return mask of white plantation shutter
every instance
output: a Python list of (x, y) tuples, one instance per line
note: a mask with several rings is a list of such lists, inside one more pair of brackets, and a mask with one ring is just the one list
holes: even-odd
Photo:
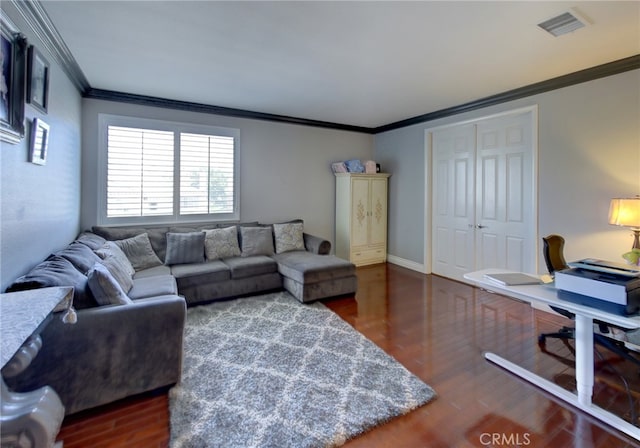
[(102, 138), (100, 147), (101, 161), (100, 166), (105, 179), (100, 184), (101, 195), (104, 200), (99, 217), (100, 224), (125, 224), (203, 220), (239, 220), (238, 193), (237, 189), (239, 172), (237, 167), (239, 130), (235, 129), (173, 123), (127, 117), (104, 115), (99, 118)]
[(180, 214), (191, 214), (232, 213), (234, 204), (234, 137), (181, 133), (180, 138)]
[(173, 215), (173, 180), (174, 138), (171, 132), (110, 126), (108, 132), (107, 169), (107, 217), (128, 217), (166, 215)]

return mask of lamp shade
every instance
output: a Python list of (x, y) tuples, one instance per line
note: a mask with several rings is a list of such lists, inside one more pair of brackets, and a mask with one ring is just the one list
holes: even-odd
[(609, 224), (633, 228), (640, 228), (640, 196), (633, 198), (615, 198), (611, 200), (609, 212)]

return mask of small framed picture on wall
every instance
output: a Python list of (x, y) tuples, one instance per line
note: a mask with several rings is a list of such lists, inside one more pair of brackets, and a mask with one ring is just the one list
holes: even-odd
[(50, 129), (49, 125), (38, 118), (34, 118), (31, 129), (29, 160), (32, 163), (40, 165), (45, 165), (48, 151), (49, 133)]
[(48, 98), (50, 67), (48, 62), (33, 45), (29, 47), (28, 54), (27, 77), (27, 102), (46, 114), (48, 107)]

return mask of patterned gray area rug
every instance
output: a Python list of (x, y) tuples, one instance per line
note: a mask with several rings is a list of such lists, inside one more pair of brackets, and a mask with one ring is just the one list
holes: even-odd
[(288, 294), (283, 292), (189, 308), (187, 317), (182, 382), (170, 390), (171, 447), (279, 447), (323, 447), (340, 446), (350, 439), (394, 417), (408, 412), (428, 402), (435, 397), (436, 392), (322, 304), (302, 304)]

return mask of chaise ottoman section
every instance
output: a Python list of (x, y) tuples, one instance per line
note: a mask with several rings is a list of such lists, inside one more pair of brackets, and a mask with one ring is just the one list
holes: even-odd
[(334, 296), (356, 293), (357, 287), (357, 278), (354, 264), (346, 260), (330, 255), (321, 256), (304, 251), (293, 251), (273, 255), (278, 264), (278, 269), (283, 278), (283, 287), (303, 303)]

